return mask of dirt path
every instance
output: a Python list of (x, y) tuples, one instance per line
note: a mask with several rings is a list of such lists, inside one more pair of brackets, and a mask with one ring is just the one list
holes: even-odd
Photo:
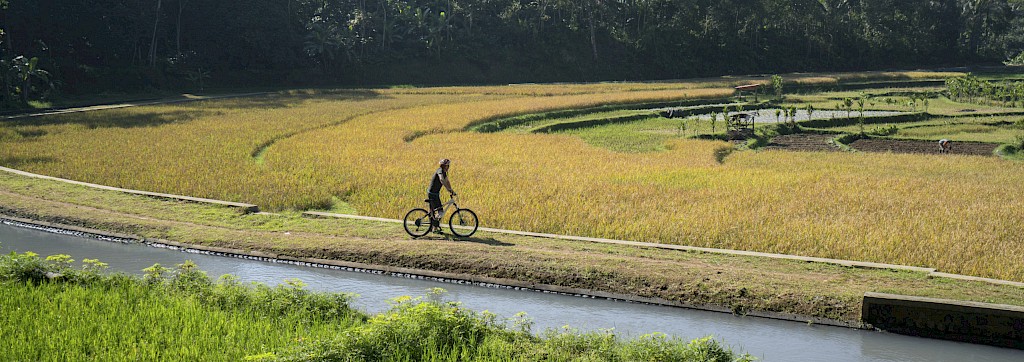
[[(856, 150), (866, 152), (918, 153), (921, 154), (940, 154), (938, 142), (934, 141), (902, 140), (882, 139), (859, 139), (849, 145)], [(950, 154), (988, 156), (993, 156), (993, 152), (998, 145), (989, 143), (969, 142), (953, 142)]]
[(797, 134), (783, 135), (772, 138), (771, 142), (763, 149), (774, 150), (801, 151), (837, 151), (841, 150), (832, 142), (833, 135), (809, 134)]
[(230, 94), (211, 96), (201, 96), (186, 94), (180, 96), (150, 100), (130, 101), (111, 104), (64, 108), (43, 110), (38, 112), (17, 114), (0, 117), (0, 120), (9, 120), (25, 118), (31, 118), (50, 115), (85, 112), (103, 110), (126, 108), (131, 107), (190, 102), (208, 100), (247, 97), (274, 94), (271, 92), (258, 92), (254, 93)]

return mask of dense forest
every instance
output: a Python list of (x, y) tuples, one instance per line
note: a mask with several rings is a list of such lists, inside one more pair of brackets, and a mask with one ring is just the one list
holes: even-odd
[(658, 79), (712, 75), (824, 70), (849, 70), (957, 66), (1001, 62), (1016, 58), (1024, 49), (1024, 0), (419, 0), (0, 0), (0, 66), (5, 98), (25, 100), (56, 91), (76, 93), (110, 90), (187, 89), (212, 84), (223, 86), (345, 84), (429, 84)]

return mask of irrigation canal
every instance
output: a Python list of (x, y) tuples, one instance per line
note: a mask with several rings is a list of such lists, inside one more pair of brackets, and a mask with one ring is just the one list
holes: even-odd
[(155, 263), (170, 267), (191, 259), (213, 278), (232, 273), (243, 280), (275, 285), (286, 279), (301, 279), (312, 290), (355, 293), (361, 295), (353, 302), (357, 308), (370, 313), (382, 312), (388, 308), (387, 300), (404, 295), (419, 296), (436, 287), (447, 289), (449, 298), (477, 311), (489, 310), (507, 319), (522, 311), (534, 320), (534, 332), (569, 326), (583, 330), (614, 329), (616, 334), (629, 338), (657, 331), (690, 340), (711, 334), (740, 351), (744, 351), (767, 361), (1024, 361), (1024, 351), (1018, 350), (905, 336), (886, 333), (709, 312), (506, 288), (442, 282), (413, 277), (397, 277), (378, 273), (338, 270), (186, 252), (137, 244), (128, 244), (38, 230), (0, 223), (0, 253), (32, 251), (44, 256), (55, 254), (69, 254), (76, 260), (95, 258), (110, 264), (111, 270), (139, 274), (141, 270)]

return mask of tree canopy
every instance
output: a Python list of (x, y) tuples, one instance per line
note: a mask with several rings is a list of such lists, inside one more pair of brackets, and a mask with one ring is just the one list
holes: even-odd
[(209, 72), (211, 82), (222, 84), (306, 84), (320, 82), (359, 84), (402, 83), (457, 83), (660, 79), (710, 75), (821, 70), (848, 70), (960, 65), (1009, 60), (1024, 50), (1024, 0), (423, 0), (249, 0), (227, 1), (193, 0), (0, 0), (3, 34), (2, 59), (21, 55), (41, 58), (40, 65), (69, 92), (99, 89), (180, 86), (188, 72)]

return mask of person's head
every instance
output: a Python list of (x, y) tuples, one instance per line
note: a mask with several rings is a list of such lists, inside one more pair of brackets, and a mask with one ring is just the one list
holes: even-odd
[(449, 169), (451, 161), (447, 158), (442, 158), (439, 162), (439, 166), (446, 171)]

